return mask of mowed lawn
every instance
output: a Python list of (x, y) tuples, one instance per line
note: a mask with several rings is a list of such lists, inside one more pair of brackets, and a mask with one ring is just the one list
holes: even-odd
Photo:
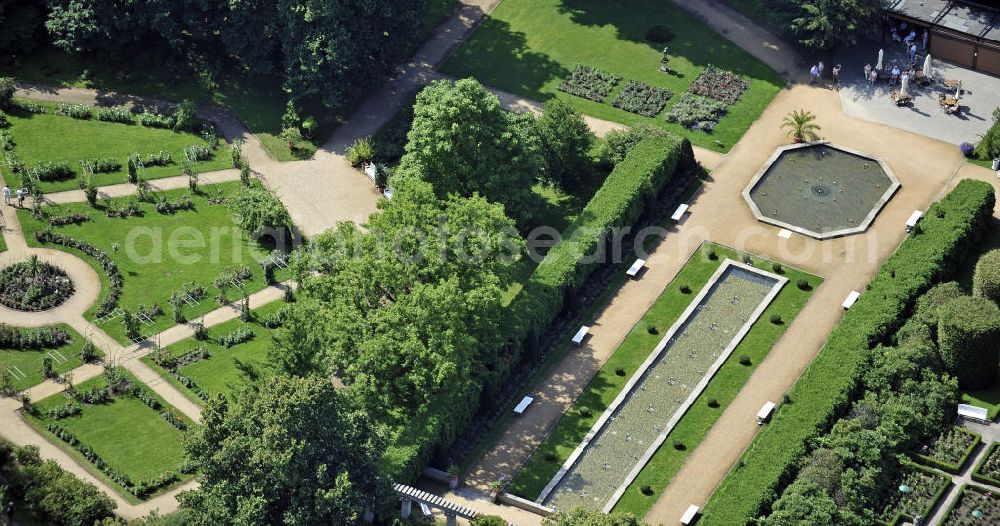
[[(209, 396), (220, 394), (235, 394), (242, 386), (246, 385), (255, 377), (265, 378), (271, 375), (271, 371), (266, 362), (268, 352), (272, 345), (272, 330), (266, 327), (260, 322), (264, 317), (272, 314), (287, 306), (283, 301), (270, 303), (253, 311), (254, 319), (247, 323), (236, 319), (208, 329), (209, 339), (205, 341), (197, 341), (192, 337), (168, 346), (163, 350), (177, 358), (201, 347), (209, 351), (211, 356), (206, 359), (180, 367), (178, 372), (183, 376), (192, 379), (199, 388)], [(194, 391), (178, 382), (175, 377), (158, 365), (148, 355), (141, 360), (154, 369), (183, 394), (197, 404), (204, 404), (204, 400)], [(243, 326), (250, 328), (254, 334), (253, 339), (227, 349), (217, 343), (217, 338)]]
[[(60, 374), (73, 369), (81, 365), (80, 354), (85, 340), (79, 333), (67, 325), (61, 324), (56, 327), (67, 332), (70, 336), (70, 341), (65, 345), (53, 348), (21, 350), (0, 347), (0, 371), (8, 371), (14, 388), (20, 390), (39, 384), (44, 380), (41, 373), (42, 363), (46, 355), (53, 353), (53, 370)], [(97, 355), (104, 354), (97, 348)]]
[[(13, 136), (18, 155), (28, 168), (42, 161), (64, 161), (69, 163), (78, 177), (58, 181), (41, 181), (41, 188), (45, 193), (80, 188), (78, 176), (84, 171), (79, 161), (88, 161), (98, 158), (113, 158), (121, 163), (123, 169), (112, 173), (94, 174), (94, 182), (100, 186), (127, 182), (125, 166), (128, 156), (135, 153), (144, 156), (162, 151), (169, 151), (174, 163), (163, 166), (151, 166), (143, 169), (140, 175), (147, 180), (179, 175), (184, 159), (184, 148), (191, 145), (207, 146), (207, 142), (196, 134), (142, 126), (100, 121), (95, 118), (84, 120), (52, 114), (55, 105), (45, 105), (51, 113), (35, 114), (19, 111), (7, 114), (12, 126), (6, 130)], [(213, 159), (190, 164), (196, 173), (230, 168), (232, 163), (223, 139), (220, 148), (215, 149)], [(7, 181), (12, 185), (18, 181)]]
[[(209, 203), (209, 196), (216, 193), (227, 195), (235, 191), (240, 182), (202, 186), (202, 193), (191, 197), (196, 209), (161, 215), (151, 203), (139, 203), (143, 217), (108, 218), (103, 211), (91, 208), (84, 202), (45, 208), (50, 214), (82, 213), (90, 215), (91, 221), (76, 225), (52, 227), (54, 231), (92, 244), (108, 253), (117, 263), (123, 275), (123, 288), (119, 306), (135, 313), (139, 305), (159, 305), (165, 313), (153, 319), (153, 324), (142, 326), (141, 332), (146, 335), (154, 334), (174, 325), (169, 300), (173, 291), (180, 290), (187, 282), (205, 287), (206, 295), (197, 305), (184, 307), (187, 319), (194, 319), (221, 306), (215, 301), (217, 290), (211, 284), (226, 269), (249, 265), (254, 277), (245, 283), (246, 292), (252, 293), (265, 287), (262, 270), (258, 262), (270, 253), (236, 226), (227, 205)], [(29, 211), (19, 210), (18, 215), (28, 243), (33, 246), (42, 246), (35, 238), (35, 232), (49, 227), (46, 221), (33, 218)], [(48, 248), (63, 250), (79, 256), (90, 263), (102, 280), (102, 299), (109, 292), (105, 273), (95, 260), (76, 250), (52, 244)], [(102, 329), (120, 342), (127, 344), (123, 325), (119, 319), (100, 324)], [(167, 198), (178, 199), (190, 194), (186, 189), (162, 192)], [(228, 300), (235, 301), (241, 298), (241, 292), (232, 288), (228, 292)], [(85, 314), (93, 322), (99, 301)], [(277, 279), (286, 279), (288, 270), (278, 270)], [(133, 198), (120, 198), (113, 201), (119, 203)]]
[[(543, 102), (554, 97), (569, 102), (581, 113), (630, 125), (645, 122), (678, 132), (690, 138), (694, 144), (720, 151), (727, 151), (758, 117), (784, 83), (775, 72), (671, 2), (655, 0), (624, 0), (613, 2), (597, 0), (504, 0), (443, 67), (444, 72), (457, 77), (475, 77), (486, 85), (502, 89)], [(665, 122), (664, 116), (703, 69), (710, 64), (747, 76), (752, 84), (710, 135)], [(603, 104), (558, 91), (557, 87), (577, 64), (596, 67), (624, 78)], [(673, 94), (664, 111), (654, 118), (648, 118), (613, 107), (611, 103), (628, 80), (638, 80), (654, 86), (669, 89)], [(655, 25), (668, 26), (675, 36), (667, 45), (670, 49), (670, 67), (678, 72), (677, 76), (659, 72), (663, 46), (645, 40), (646, 30)]]
[[(707, 243), (693, 255), (630, 332), (573, 405), (562, 418), (552, 433), (539, 447), (513, 480), (509, 491), (530, 500), (535, 499), (578, 445), (663, 337), (726, 258), (741, 262), (744, 254), (723, 246)], [(789, 280), (709, 383), (693, 405), (684, 415), (614, 508), (615, 512), (630, 512), (641, 518), (656, 500), (691, 453), (742, 387), (757, 365), (762, 361), (821, 282), (820, 278), (794, 269), (782, 268), (782, 274)], [(755, 267), (774, 273), (772, 262), (751, 255)], [(804, 292), (795, 286), (797, 279), (807, 279), (813, 288)], [(784, 323), (772, 324), (769, 318), (774, 314), (780, 315)], [(681, 451), (671, 446), (676, 439), (682, 441), (686, 447)], [(654, 491), (648, 497), (639, 490), (646, 484)], [(706, 257), (708, 250), (714, 250), (719, 257), (715, 261)], [(740, 357), (750, 358), (750, 366), (740, 364)], [(715, 399), (719, 405), (714, 408), (707, 405), (708, 399)], [(691, 289), (687, 295), (680, 290), (685, 285)], [(655, 335), (649, 332), (651, 326), (656, 328)], [(623, 370), (623, 376), (616, 373), (619, 368)]]
[[(27, 418), (54, 443), (66, 450), (92, 473), (116, 488), (120, 488), (88, 461), (75, 449), (45, 430), (46, 424), (54, 423), (70, 431), (85, 445), (89, 446), (116, 470), (126, 475), (134, 482), (158, 478), (168, 471), (178, 472), (185, 458), (182, 442), (183, 433), (160, 416), (159, 411), (150, 408), (137, 398), (127, 395), (116, 395), (110, 403), (97, 405), (81, 404), (83, 411), (80, 415), (54, 420), (45, 414), (49, 409), (66, 403), (71, 399), (60, 393), (35, 403), (39, 413)], [(76, 389), (81, 390), (108, 385), (103, 377), (98, 377), (79, 384)], [(175, 410), (154, 394), (165, 410)], [(121, 488), (121, 494), (129, 496), (129, 500), (136, 501)], [(132, 376), (129, 381), (138, 382)]]

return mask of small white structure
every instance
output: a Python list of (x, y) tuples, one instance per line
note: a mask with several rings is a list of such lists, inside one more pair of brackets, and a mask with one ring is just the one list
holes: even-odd
[(842, 306), (844, 310), (850, 309), (860, 296), (860, 292), (855, 291), (851, 291), (843, 303)]
[(364, 173), (371, 179), (375, 184), (377, 171), (375, 163), (365, 163), (363, 166)]
[(786, 239), (790, 239), (792, 233), (790, 230), (782, 228), (777, 234), (779, 238)]
[(528, 407), (533, 403), (534, 398), (531, 396), (525, 396), (517, 405), (514, 409), (514, 413), (519, 416), (523, 414)]
[(391, 187), (387, 187), (383, 192), (383, 195), (386, 199), (391, 200), (393, 196), (394, 192), (394, 189), (390, 186)]
[(641, 270), (646, 264), (646, 259), (637, 259), (627, 271), (626, 275), (631, 278), (635, 278)]
[(687, 204), (680, 204), (671, 217), (671, 219), (675, 221), (679, 221), (687, 211), (690, 205)]
[(688, 525), (692, 524), (697, 517), (699, 513), (700, 509), (697, 505), (691, 504), (680, 518), (680, 524), (684, 525)]
[(988, 416), (988, 409), (966, 404), (958, 404), (958, 416), (963, 419), (971, 420), (985, 423), (989, 421)]
[(433, 519), (433, 514), (431, 508), (427, 504), (423, 502), (419, 502), (419, 506), (421, 510), (422, 518), (425, 520), (429, 520)]
[(922, 216), (922, 212), (919, 210), (915, 210), (909, 217), (905, 225), (906, 232), (910, 232), (916, 225), (919, 220)]
[(590, 326), (583, 325), (577, 332), (572, 339), (572, 341), (575, 345), (580, 346), (585, 338), (589, 332)]
[(762, 425), (767, 422), (774, 410), (776, 406), (775, 402), (771, 401), (767, 401), (760, 409), (757, 414), (757, 424)]

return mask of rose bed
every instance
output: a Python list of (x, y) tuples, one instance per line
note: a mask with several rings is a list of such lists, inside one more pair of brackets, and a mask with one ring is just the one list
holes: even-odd
[(72, 281), (61, 268), (34, 258), (11, 265), (0, 270), (0, 304), (15, 310), (34, 312), (46, 310), (60, 305), (72, 295), (75, 289)]

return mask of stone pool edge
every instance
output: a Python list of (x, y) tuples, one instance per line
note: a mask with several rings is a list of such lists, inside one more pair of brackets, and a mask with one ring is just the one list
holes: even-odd
[[(751, 209), (752, 214), (758, 221), (776, 226), (810, 237), (821, 240), (831, 239), (864, 232), (870, 228), (875, 219), (893, 196), (902, 186), (899, 180), (887, 163), (880, 158), (857, 150), (824, 140), (805, 142), (779, 147), (765, 162), (742, 192), (742, 196)], [(857, 156), (870, 159), (878, 163), (892, 183), (890, 187), (874, 205), (859, 226), (855, 227), (822, 233), (817, 232), (769, 217), (763, 214), (751, 197), (751, 192), (783, 153), (794, 150), (819, 145), (826, 145), (832, 148)]]
[(675, 412), (664, 428), (605, 505), (603, 511), (608, 514), (666, 439), (669, 434), (698, 398), (715, 375), (788, 281), (786, 277), (726, 258), (689, 304), (635, 373), (631, 377), (614, 400), (595, 423), (580, 443), (541, 492), (535, 502), (542, 505), (590, 444), (593, 439), (636, 386), (654, 362), (661, 356), (669, 341), (690, 317), (727, 270), (736, 267), (777, 281), (710, 368), (693, 388), (687, 399)]

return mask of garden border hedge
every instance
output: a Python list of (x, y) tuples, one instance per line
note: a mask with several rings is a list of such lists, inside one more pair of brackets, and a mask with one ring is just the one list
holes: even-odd
[(1000, 448), (1000, 442), (994, 442), (988, 446), (988, 450), (981, 460), (976, 465), (971, 474), (971, 477), (974, 481), (994, 486), (1000, 486), (1000, 481), (980, 473), (983, 466), (987, 461), (996, 451), (999, 446)]
[[(904, 463), (905, 466), (942, 478), (945, 484), (940, 485), (931, 498), (928, 504), (923, 510), (922, 517), (930, 517), (931, 512), (947, 491), (952, 487), (953, 483), (950, 477), (914, 462)], [(881, 523), (887, 526), (897, 526), (902, 524), (906, 521), (911, 521), (915, 519), (901, 511), (894, 516), (892, 520)]]
[[(566, 303), (567, 297), (575, 294), (599, 264), (584, 257), (599, 253), (613, 228), (633, 226), (676, 173), (685, 173), (696, 164), (690, 140), (673, 134), (646, 138), (636, 145), (616, 167), (580, 213), (578, 219), (564, 231), (575, 233), (571, 238), (562, 240), (550, 250), (507, 310), (508, 336), (504, 347), (512, 365), (519, 363), (524, 350), (534, 348), (542, 331), (552, 323)], [(413, 415), (410, 424), (401, 430), (386, 453), (383, 462), (383, 473), (394, 480), (416, 479), (443, 438), (436, 430), (438, 421), (450, 418), (438, 413)]]
[(939, 469), (952, 474), (959, 474), (962, 468), (969, 460), (973, 451), (982, 441), (981, 435), (959, 426), (952, 426), (954, 430), (974, 436), (974, 440), (966, 449), (957, 464), (948, 463), (923, 454), (917, 453), (914, 456), (921, 464)]
[(918, 297), (932, 285), (950, 275), (979, 239), (992, 217), (995, 200), (993, 186), (981, 181), (963, 180), (945, 198), (931, 206), (921, 222), (921, 228), (910, 235), (884, 263), (857, 302), (844, 316), (814, 360), (787, 394), (792, 403), (781, 405), (769, 424), (756, 437), (704, 506), (702, 526), (744, 524), (769, 511), (769, 506), (783, 487), (793, 479), (799, 459), (805, 454), (808, 441), (826, 430), (843, 412), (857, 394), (859, 380), (865, 368), (870, 349), (881, 343), (889, 343)]

